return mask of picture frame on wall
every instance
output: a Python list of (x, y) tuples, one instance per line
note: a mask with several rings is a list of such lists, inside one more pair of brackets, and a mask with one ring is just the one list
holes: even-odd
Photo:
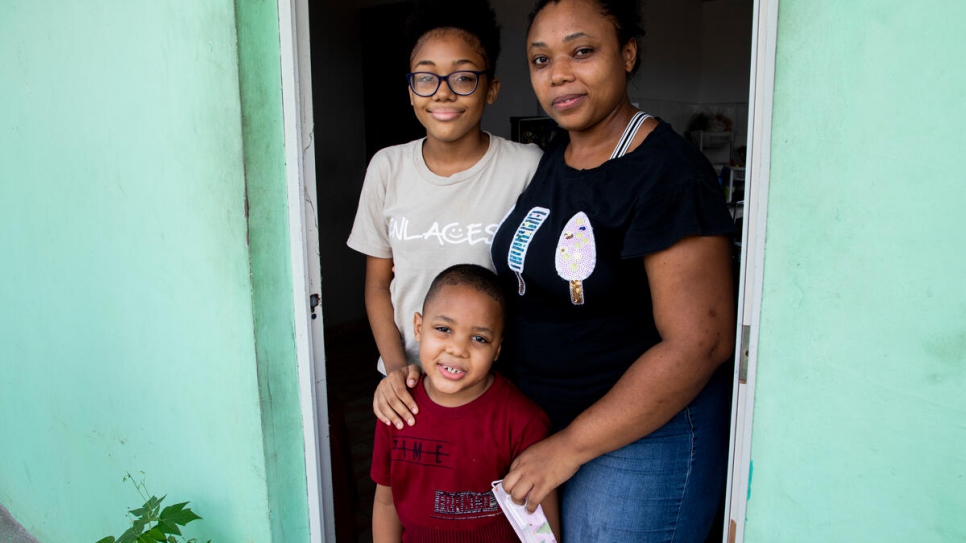
[(545, 150), (554, 137), (558, 125), (549, 117), (511, 117), (511, 140), (521, 143), (533, 143)]

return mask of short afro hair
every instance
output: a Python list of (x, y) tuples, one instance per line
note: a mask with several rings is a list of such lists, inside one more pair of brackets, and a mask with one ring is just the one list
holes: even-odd
[(480, 293), (488, 296), (498, 303), (501, 309), (505, 314), (506, 300), (503, 290), (495, 273), (488, 269), (475, 264), (457, 264), (445, 269), (434, 278), (426, 294), (423, 307), (423, 313), (426, 307), (436, 296), (443, 287), (464, 285), (471, 288)]
[(487, 0), (415, 0), (413, 11), (406, 21), (405, 37), (411, 55), (413, 53), (423, 37), (435, 31), (443, 31), (447, 29), (455, 29), (475, 38), (479, 43), (479, 50), (486, 63), (486, 72), (492, 77), (495, 71), (501, 47), (500, 41), (501, 37), (500, 28), (497, 23), (495, 13)]

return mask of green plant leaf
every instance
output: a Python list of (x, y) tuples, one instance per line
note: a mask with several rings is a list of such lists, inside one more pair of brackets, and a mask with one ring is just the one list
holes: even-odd
[(108, 536), (106, 537), (101, 539), (96, 542), (97, 543), (115, 543), (115, 539), (114, 536)]
[(162, 519), (157, 523), (157, 528), (161, 531), (166, 534), (182, 535), (180, 530), (177, 525), (173, 522), (169, 520)]
[(159, 542), (161, 543), (165, 543), (165, 534), (160, 531), (156, 526), (144, 534), (138, 539), (138, 543), (155, 543)]
[(133, 528), (124, 532), (121, 537), (117, 539), (116, 543), (135, 543), (139, 536), (141, 532), (135, 532)]
[(189, 508), (184, 507), (190, 502), (181, 503), (166, 507), (160, 514), (160, 519), (167, 522), (171, 522), (183, 526), (194, 520), (198, 520), (202, 518), (196, 514)]
[(142, 517), (135, 519), (132, 523), (132, 528), (128, 530), (135, 536), (142, 534), (147, 526), (152, 520), (148, 518)]
[(150, 508), (153, 514), (153, 516), (157, 516), (161, 504), (166, 497), (166, 495), (159, 498), (153, 496), (146, 502), (145, 506)]

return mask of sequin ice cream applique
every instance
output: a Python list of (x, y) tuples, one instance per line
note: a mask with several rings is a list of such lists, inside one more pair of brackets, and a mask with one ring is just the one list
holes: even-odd
[(582, 305), (584, 301), (584, 291), (582, 281), (586, 279), (593, 273), (596, 263), (596, 247), (592, 229), (589, 219), (585, 213), (579, 212), (568, 221), (559, 239), (555, 256), (555, 264), (558, 275), (565, 280), (569, 281), (571, 300), (574, 305)]
[(549, 209), (534, 206), (527, 214), (518, 227), (511, 242), (507, 259), (509, 268), (514, 271), (518, 280), (518, 291), (521, 296), (525, 294), (526, 286), (522, 275), (524, 268), (526, 253), (533, 236), (550, 213)]

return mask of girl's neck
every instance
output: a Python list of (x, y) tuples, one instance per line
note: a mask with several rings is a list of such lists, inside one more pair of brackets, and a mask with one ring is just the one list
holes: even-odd
[[(599, 122), (592, 126), (578, 131), (569, 131), (570, 140), (564, 155), (566, 163), (570, 166), (577, 169), (590, 169), (599, 166), (608, 160), (631, 119), (639, 110), (628, 102), (624, 102)], [(652, 119), (648, 119), (638, 132), (628, 150), (634, 150), (657, 123)]]
[(422, 155), (427, 167), (435, 174), (444, 177), (448, 177), (471, 168), (485, 155), (489, 147), (489, 135), (479, 129), (478, 131), (452, 142), (442, 141), (428, 136), (422, 145)]

